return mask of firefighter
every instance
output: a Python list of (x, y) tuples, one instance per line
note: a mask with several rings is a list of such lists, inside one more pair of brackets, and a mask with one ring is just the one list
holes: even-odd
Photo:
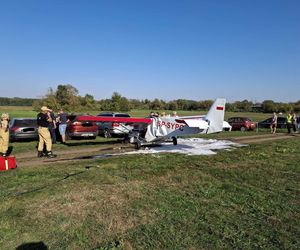
[(289, 113), (286, 118), (287, 127), (289, 135), (291, 133), (292, 123), (293, 118), (292, 113), (293, 112), (289, 112)]
[(54, 121), (52, 121), (51, 114), (51, 110), (45, 106), (41, 107), (41, 111), (37, 116), (38, 133), (39, 137), (38, 150), (38, 157), (43, 157), (44, 153), (43, 155), (44, 143), (46, 146), (46, 150), (45, 155), (49, 158), (53, 158), (57, 156), (52, 153), (52, 142), (50, 133), (49, 128), (49, 124)]
[(9, 141), (9, 116), (7, 113), (3, 113), (1, 116), (0, 131), (0, 155), (5, 157), (7, 154), (8, 147)]

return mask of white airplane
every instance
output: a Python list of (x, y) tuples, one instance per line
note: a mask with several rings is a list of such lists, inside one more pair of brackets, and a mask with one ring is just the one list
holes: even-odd
[(198, 116), (170, 117), (139, 118), (127, 117), (129, 118), (119, 117), (110, 117), (88, 116), (77, 116), (77, 121), (113, 122), (123, 124), (133, 124), (134, 128), (129, 133), (126, 140), (134, 144), (137, 149), (145, 145), (161, 143), (168, 140), (172, 140), (174, 145), (177, 145), (177, 137), (182, 135), (207, 134), (221, 132), (223, 129), (223, 125), (225, 110), (225, 106), (226, 100), (221, 98), (215, 100), (211, 107), (206, 115)]

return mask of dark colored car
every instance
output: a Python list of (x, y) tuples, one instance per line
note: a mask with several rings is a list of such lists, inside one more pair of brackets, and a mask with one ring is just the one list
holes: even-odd
[(256, 123), (254, 122), (250, 119), (246, 117), (233, 117), (228, 119), (228, 123), (232, 126), (232, 130), (241, 130), (239, 131), (254, 130), (256, 127)]
[[(272, 118), (272, 117), (265, 120), (258, 123), (258, 127), (261, 128), (270, 128), (272, 122)], [(277, 120), (277, 128), (286, 128), (286, 118), (284, 117), (279, 117), (278, 115)]]
[(98, 133), (98, 128), (95, 122), (85, 121), (77, 121), (77, 116), (75, 115), (69, 115), (68, 118), (68, 120), (66, 132), (67, 136), (71, 138), (90, 138), (95, 139)]
[(33, 118), (14, 118), (10, 121), (9, 125), (10, 137), (10, 141), (25, 140), (38, 140), (38, 132), (37, 119)]
[[(114, 135), (123, 136), (133, 129), (133, 126), (129, 124), (120, 123), (112, 122), (97, 122), (98, 129), (99, 133), (99, 135), (103, 135), (106, 138), (108, 138)], [(106, 113), (101, 113), (97, 116), (104, 117), (130, 117), (130, 115), (126, 113), (122, 113), (104, 112)]]

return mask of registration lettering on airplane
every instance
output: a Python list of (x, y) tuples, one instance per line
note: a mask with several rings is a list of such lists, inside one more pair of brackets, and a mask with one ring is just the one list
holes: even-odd
[(175, 130), (179, 129), (178, 130), (182, 131), (184, 126), (185, 126), (185, 125), (174, 122), (160, 121), (158, 121), (157, 125), (158, 127), (162, 127), (164, 126), (169, 129)]

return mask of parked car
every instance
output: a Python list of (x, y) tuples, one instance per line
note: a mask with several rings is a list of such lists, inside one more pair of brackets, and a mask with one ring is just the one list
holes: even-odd
[[(118, 136), (123, 136), (127, 134), (134, 128), (132, 124), (125, 123), (107, 122), (97, 122), (98, 130), (99, 135), (103, 135), (106, 139), (115, 135)], [(130, 117), (130, 115), (126, 113), (120, 113), (108, 112), (104, 112), (106, 113), (101, 113), (97, 116), (104, 117)]]
[(10, 141), (27, 140), (38, 140), (38, 132), (37, 119), (33, 118), (14, 118), (10, 121), (9, 125), (10, 137)]
[[(258, 127), (261, 128), (270, 128), (272, 121), (272, 117), (269, 118), (263, 121), (259, 122), (258, 123)], [(283, 117), (278, 116), (277, 119), (277, 128), (286, 128), (286, 119), (287, 118)]]
[(90, 138), (95, 139), (98, 133), (98, 128), (95, 122), (85, 121), (77, 121), (77, 116), (75, 115), (69, 115), (68, 118), (68, 120), (66, 132), (67, 136), (71, 138)]
[(228, 119), (228, 123), (232, 126), (232, 130), (241, 130), (239, 131), (254, 130), (256, 127), (256, 123), (251, 120), (251, 119), (244, 117), (233, 117)]
[(231, 131), (232, 130), (232, 126), (226, 121), (223, 121), (223, 131)]

